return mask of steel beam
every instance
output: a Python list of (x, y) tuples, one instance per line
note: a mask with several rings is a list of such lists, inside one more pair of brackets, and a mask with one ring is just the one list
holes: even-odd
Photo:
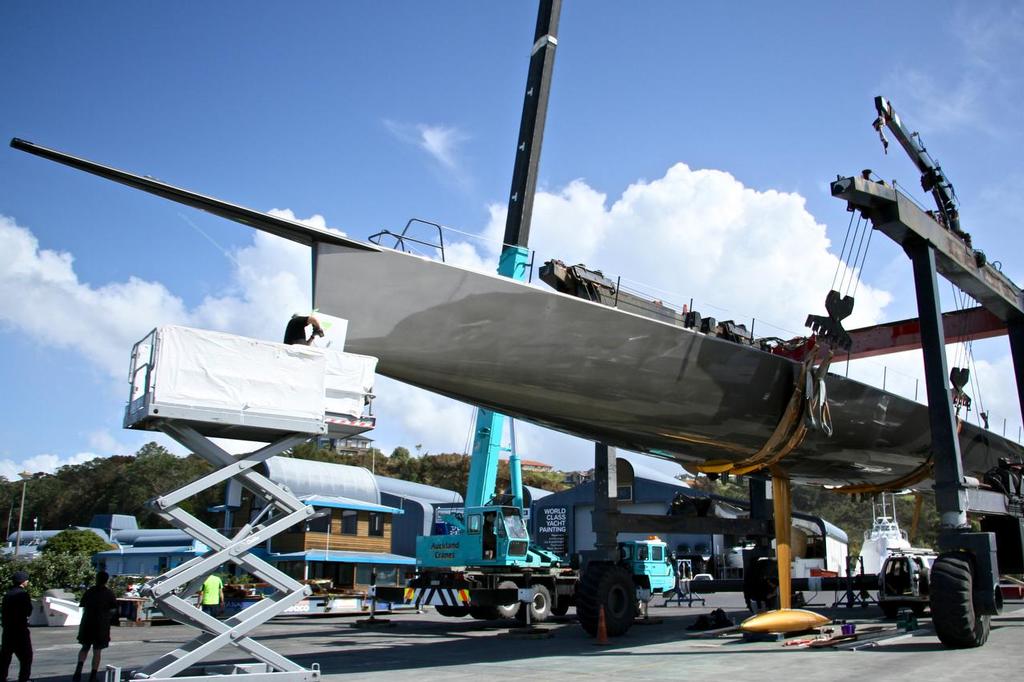
[(769, 520), (761, 519), (704, 517), (621, 513), (614, 520), (614, 529), (620, 533), (671, 533), (739, 535), (753, 537), (766, 537), (771, 535), (771, 524)]
[[(851, 330), (848, 333), (853, 342), (851, 350), (838, 360), (852, 360), (917, 349), (921, 347), (920, 321), (915, 318)], [(982, 306), (967, 309), (942, 313), (946, 344), (965, 341), (991, 338), (1008, 334), (1008, 325)]]
[(1024, 317), (1024, 292), (953, 232), (944, 227), (906, 196), (887, 184), (858, 177), (839, 178), (831, 184), (832, 195), (847, 201), (849, 207), (859, 211), (872, 222), (873, 226), (905, 248), (923, 240), (935, 249), (935, 267), (938, 272), (969, 294), (1004, 322), (1017, 317)]

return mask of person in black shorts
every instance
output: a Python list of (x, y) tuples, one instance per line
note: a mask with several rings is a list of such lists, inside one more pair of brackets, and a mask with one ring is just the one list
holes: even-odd
[(96, 682), (101, 658), (101, 651), (109, 645), (111, 624), (116, 621), (118, 616), (116, 595), (106, 586), (110, 576), (103, 570), (96, 574), (96, 583), (85, 592), (80, 603), (84, 610), (78, 633), (78, 641), (82, 647), (79, 653), (73, 678), (74, 682), (81, 682), (82, 670), (90, 648), (93, 650), (93, 655), (89, 682)]
[[(303, 315), (295, 314), (287, 324), (283, 342), (284, 344), (310, 345), (316, 336), (323, 336), (323, 331), (317, 319), (312, 315)], [(305, 334), (305, 328), (312, 325), (313, 331), (307, 340)]]

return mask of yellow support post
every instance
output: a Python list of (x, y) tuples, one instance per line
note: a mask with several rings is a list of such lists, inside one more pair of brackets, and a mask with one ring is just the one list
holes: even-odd
[(776, 543), (776, 553), (778, 572), (779, 608), (787, 611), (792, 606), (791, 565), (791, 550), (790, 546), (792, 526), (791, 515), (791, 489), (789, 477), (776, 469), (771, 476), (773, 499), (774, 522)]

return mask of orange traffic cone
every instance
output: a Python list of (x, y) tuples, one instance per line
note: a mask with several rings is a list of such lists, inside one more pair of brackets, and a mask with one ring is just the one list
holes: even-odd
[(594, 644), (600, 646), (606, 646), (610, 644), (608, 637), (605, 612), (605, 608), (601, 604), (599, 611), (598, 627), (596, 640)]

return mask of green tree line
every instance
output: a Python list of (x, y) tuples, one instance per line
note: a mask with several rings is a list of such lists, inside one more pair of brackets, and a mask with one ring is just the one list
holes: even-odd
[[(171, 491), (212, 471), (210, 465), (196, 455), (178, 457), (156, 443), (148, 443), (133, 455), (98, 458), (82, 464), (64, 466), (52, 474), (36, 473), (27, 482), (0, 480), (0, 515), (6, 510), (9, 534), (16, 532), (21, 492), (25, 490), (23, 529), (31, 530), (36, 518), (40, 529), (57, 529), (87, 525), (95, 514), (126, 514), (135, 516), (141, 527), (160, 527), (164, 523), (144, 506), (148, 500)], [(312, 442), (293, 448), (292, 457), (365, 467), (380, 475), (417, 482), (465, 494), (470, 456), (455, 453), (413, 455), (406, 447), (396, 447), (389, 456), (374, 448), (354, 455), (319, 448)], [(864, 532), (870, 527), (872, 519), (871, 501), (810, 486), (793, 486), (794, 508), (826, 519), (849, 534), (851, 555), (858, 553)], [(223, 486), (217, 486), (183, 503), (183, 508), (216, 527), (221, 516), (206, 510), (224, 502)], [(938, 522), (933, 497), (926, 495), (916, 544), (935, 547)], [(555, 492), (567, 488), (562, 472), (523, 471), (524, 484)], [(746, 499), (747, 483), (742, 479), (714, 482), (701, 478), (697, 484), (722, 495)], [(912, 496), (897, 497), (897, 516), (903, 529), (910, 530), (914, 502)], [(508, 464), (504, 461), (499, 464), (498, 489), (508, 486)]]

